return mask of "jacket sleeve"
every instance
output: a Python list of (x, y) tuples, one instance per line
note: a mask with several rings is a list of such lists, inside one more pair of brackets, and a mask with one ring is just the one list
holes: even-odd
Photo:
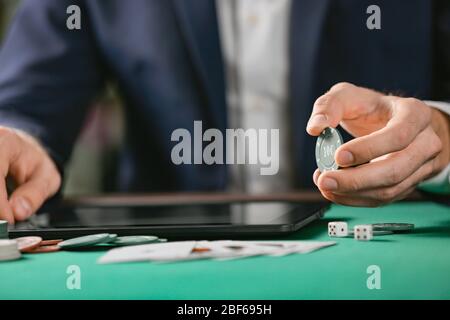
[[(60, 169), (69, 158), (72, 148), (85, 116), (87, 108), (103, 84), (103, 76), (91, 34), (87, 13), (82, 1), (50, 0), (24, 0), (18, 10), (0, 50), (0, 125), (23, 130), (40, 140)], [(65, 12), (70, 4), (77, 4), (81, 10), (81, 30), (69, 30), (66, 25), (66, 20), (71, 15)]]

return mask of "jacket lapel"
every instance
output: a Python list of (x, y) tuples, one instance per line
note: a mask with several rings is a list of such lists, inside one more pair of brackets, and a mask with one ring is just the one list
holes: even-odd
[(173, 0), (175, 11), (178, 17), (180, 23), (181, 29), (186, 41), (195, 67), (198, 72), (207, 99), (211, 108), (207, 108), (206, 112), (210, 114), (214, 122), (214, 126), (220, 129), (226, 128), (226, 115), (225, 86), (222, 55), (221, 50), (217, 17), (214, 0), (197, 0), (193, 1), (179, 0)]
[(292, 115), (293, 141), (294, 146), (293, 150), (294, 162), (297, 167), (295, 171), (297, 174), (296, 180), (300, 182), (300, 186), (309, 186), (312, 177), (301, 168), (308, 167), (314, 168), (315, 164), (305, 163), (314, 159), (310, 155), (311, 140), (315, 138), (308, 137), (305, 132), (306, 125), (315, 99), (314, 94), (315, 90), (314, 85), (315, 73), (317, 70), (317, 60), (319, 47), (327, 17), (329, 5), (329, 0), (292, 0), (292, 4), (290, 30), (290, 96)]

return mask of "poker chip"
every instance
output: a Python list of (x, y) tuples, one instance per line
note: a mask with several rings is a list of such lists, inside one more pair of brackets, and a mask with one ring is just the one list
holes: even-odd
[(0, 261), (7, 261), (16, 260), (20, 258), (21, 254), (19, 250), (17, 241), (13, 240), (0, 240)]
[(315, 152), (316, 162), (319, 169), (322, 172), (339, 169), (339, 167), (335, 161), (334, 156), (337, 148), (343, 144), (343, 139), (339, 131), (333, 128), (326, 128), (320, 135), (317, 140), (316, 145)]
[(56, 245), (63, 241), (63, 239), (56, 239), (52, 240), (42, 240), (40, 244), (40, 246), (49, 246)]
[[(122, 246), (135, 245), (152, 243), (159, 242), (163, 242), (165, 241), (160, 241), (158, 237), (154, 236), (150, 236), (140, 235), (142, 236), (136, 235), (138, 236), (127, 236), (117, 237), (113, 244), (115, 245)], [(167, 239), (160, 239), (162, 240), (166, 240), (167, 242)]]
[(104, 243), (110, 243), (115, 241), (118, 237), (118, 235), (116, 234), (109, 234), (108, 239), (103, 242)]
[(60, 251), (61, 248), (57, 245), (42, 245), (26, 252), (27, 253), (33, 254), (40, 253), (47, 253)]
[(65, 249), (78, 248), (83, 247), (90, 246), (102, 243), (107, 243), (111, 241), (112, 241), (112, 239), (108, 233), (104, 233), (100, 234), (97, 234), (84, 236), (70, 239), (63, 241), (58, 244), (57, 245), (61, 248)]
[(19, 249), (21, 252), (29, 254), (43, 253), (58, 252), (61, 248), (57, 245), (63, 241), (62, 239), (43, 240), (39, 237), (23, 237), (15, 239), (18, 243)]
[(16, 238), (15, 241), (16, 241), (18, 246), (18, 250), (22, 252), (26, 252), (34, 249), (38, 247), (42, 241), (42, 237), (32, 236), (27, 236), (29, 237), (24, 237)]
[(65, 240), (61, 239), (56, 239), (44, 240), (40, 237), (22, 237), (14, 239), (19, 252), (34, 254), (39, 253), (43, 253), (56, 252), (62, 250), (69, 250), (71, 249), (88, 247), (100, 245), (101, 246), (128, 246), (153, 243), (167, 242), (167, 239), (160, 239), (156, 236), (146, 235), (124, 236), (119, 237), (117, 234), (101, 233), (103, 234), (97, 234), (84, 236)]

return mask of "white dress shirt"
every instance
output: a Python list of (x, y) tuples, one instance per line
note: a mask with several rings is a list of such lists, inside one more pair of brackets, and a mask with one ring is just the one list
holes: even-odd
[[(289, 23), (291, 0), (216, 0), (217, 13), (222, 44), (227, 82), (227, 98), (229, 121), (229, 128), (279, 129), (280, 136), (279, 147), (279, 173), (272, 176), (264, 176), (260, 174), (260, 166), (247, 164), (241, 165), (232, 165), (230, 174), (231, 178), (230, 189), (234, 191), (253, 193), (265, 193), (289, 190), (292, 185), (292, 160), (290, 152), (290, 126), (288, 104), (288, 81), (289, 59), (288, 55)], [(450, 190), (450, 164), (446, 169), (436, 176), (422, 183), (420, 187), (429, 190)], [(450, 114), (450, 104), (446, 103), (429, 101), (428, 104)]]
[(289, 190), (292, 182), (290, 144), (289, 116), (288, 107), (288, 28), (289, 22), (290, 0), (216, 0), (227, 82), (227, 95), (229, 127), (246, 129), (279, 129), (279, 172), (275, 175), (260, 175), (260, 165), (248, 164), (230, 166), (230, 189), (234, 191), (244, 191), (250, 193), (264, 193)]

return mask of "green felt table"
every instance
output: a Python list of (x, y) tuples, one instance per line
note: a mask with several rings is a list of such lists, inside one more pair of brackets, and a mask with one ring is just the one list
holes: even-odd
[[(323, 219), (288, 237), (288, 239), (315, 240), (329, 240), (327, 233), (327, 222), (335, 220), (346, 220), (350, 225), (380, 222), (407, 222), (416, 224), (414, 233), (379, 237), (369, 242), (359, 242), (349, 238), (337, 239), (337, 245), (308, 254), (279, 257), (258, 257), (227, 261), (214, 261), (206, 260), (165, 264), (158, 264), (146, 262), (109, 265), (100, 265), (95, 262), (103, 252), (63, 252), (28, 255), (17, 261), (0, 263), (0, 299), (224, 299), (450, 299), (450, 208), (427, 202), (408, 202), (390, 205), (382, 208), (356, 208), (333, 206)], [(72, 291), (66, 287), (67, 269), (69, 265), (78, 265), (81, 271), (81, 289)], [(367, 268), (371, 265), (379, 266), (381, 273), (381, 288), (369, 290), (367, 286)]]

